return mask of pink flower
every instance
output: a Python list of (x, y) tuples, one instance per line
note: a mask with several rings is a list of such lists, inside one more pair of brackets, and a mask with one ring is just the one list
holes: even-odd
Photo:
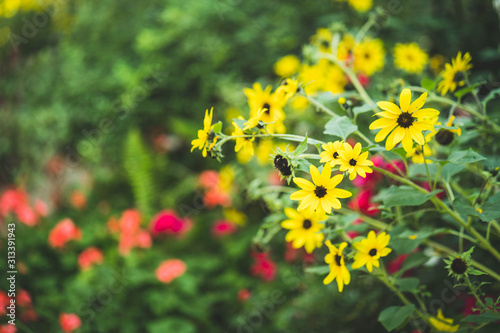
[(79, 317), (75, 314), (71, 313), (70, 314), (64, 313), (62, 313), (59, 318), (59, 322), (64, 333), (70, 333), (74, 331), (80, 327), (81, 325), (81, 321)]
[(10, 303), (10, 299), (6, 293), (2, 291), (0, 291), (0, 317), (6, 314), (6, 308)]
[(228, 193), (224, 191), (218, 187), (212, 187), (205, 192), (204, 199), (204, 204), (209, 208), (213, 208), (218, 205), (223, 206), (221, 207), (226, 207), (230, 206), (231, 202), (231, 199)]
[(369, 85), (370, 83), (370, 77), (365, 74), (360, 73), (360, 74), (357, 75), (357, 77), (362, 86), (365, 87)]
[(102, 252), (102, 251), (95, 247), (90, 247), (81, 252), (78, 258), (78, 263), (81, 270), (84, 271), (88, 270), (95, 264), (99, 264), (103, 262), (104, 258)]
[(135, 240), (135, 244), (137, 247), (144, 248), (150, 248), (152, 245), (152, 241), (151, 236), (149, 232), (145, 230), (141, 230), (136, 236)]
[(218, 237), (220, 237), (228, 235), (233, 234), (237, 229), (234, 223), (226, 220), (217, 220), (213, 225), (211, 231), (213, 236)]
[(258, 276), (264, 281), (268, 282), (274, 280), (277, 271), (277, 267), (275, 263), (271, 260), (267, 252), (263, 252), (261, 253), (252, 253), (252, 257), (254, 258), (254, 263), (251, 268), (251, 272), (254, 276)]
[(377, 209), (377, 205), (371, 202), (372, 194), (371, 190), (362, 190), (349, 202), (348, 206), (350, 209), (358, 211), (366, 215), (373, 216), (378, 214), (379, 210)]
[(243, 302), (247, 301), (251, 296), (251, 292), (247, 289), (240, 289), (238, 292), (238, 299)]
[(170, 259), (162, 262), (155, 272), (158, 280), (164, 283), (171, 283), (175, 279), (183, 275), (187, 268), (186, 264), (182, 260), (178, 259)]
[[(353, 184), (358, 187), (369, 188), (371, 189), (375, 187), (383, 178), (383, 174), (380, 173), (376, 171), (374, 171), (374, 172), (366, 174), (366, 178), (361, 177), (357, 177), (353, 180)], [(377, 155), (370, 158), (370, 159), (376, 167), (384, 168), (385, 164), (383, 158)]]
[(191, 228), (192, 224), (190, 220), (186, 219), (182, 219), (172, 210), (163, 210), (153, 217), (150, 226), (151, 231), (154, 237), (160, 234), (172, 234), (181, 236), (185, 234)]
[(36, 199), (34, 205), (34, 209), (36, 213), (40, 216), (45, 217), (49, 214), (49, 209), (47, 204), (43, 201), (39, 199)]
[(19, 205), (15, 210), (16, 215), (19, 221), (31, 227), (36, 225), (38, 218), (37, 214), (35, 212), (29, 205), (25, 204), (23, 205)]
[(61, 220), (50, 232), (48, 240), (50, 245), (55, 248), (59, 247), (63, 247), (66, 243), (72, 240), (81, 240), (82, 236), (81, 229), (75, 226), (72, 220), (68, 218)]
[[(392, 162), (403, 174), (406, 172), (406, 168), (404, 162), (400, 160), (392, 160)], [(399, 171), (395, 169), (391, 163), (387, 163), (385, 166), (385, 169), (390, 172), (397, 175), (400, 175)]]
[(140, 214), (138, 210), (132, 209), (130, 209), (123, 212), (119, 222), (120, 226), (120, 231), (125, 234), (130, 235), (131, 235), (137, 232), (140, 226), (141, 215)]
[(282, 181), (281, 176), (278, 170), (273, 170), (269, 173), (268, 180), (270, 185), (277, 186), (283, 185), (285, 184), (285, 180), (283, 179)]
[(26, 192), (22, 190), (14, 189), (9, 189), (4, 192), (0, 198), (0, 215), (7, 216), (10, 212), (15, 211), (18, 207), (26, 205), (28, 201)]
[(10, 324), (0, 325), (0, 333), (16, 333), (17, 331), (16, 326)]

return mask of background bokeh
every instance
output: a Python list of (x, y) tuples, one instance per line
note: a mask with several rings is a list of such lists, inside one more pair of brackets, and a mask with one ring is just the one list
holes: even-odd
[[(362, 27), (369, 14), (357, 12), (345, 2), (331, 1), (162, 0), (140, 1), (118, 0), (46, 0), (41, 2), (0, 0), (0, 190), (21, 189), (46, 203), (50, 212), (32, 227), (16, 223), (17, 260), (26, 269), (17, 275), (17, 286), (29, 293), (34, 314), (27, 315), (18, 331), (59, 332), (60, 313), (76, 313), (82, 320), (80, 332), (325, 332), (384, 332), (377, 319), (380, 310), (395, 302), (378, 283), (358, 280), (350, 291), (341, 295), (322, 284), (322, 276), (303, 273), (307, 262), (282, 259), (287, 252), (283, 237), (278, 237), (271, 253), (278, 268), (270, 282), (252, 273), (252, 265), (263, 259), (251, 252), (252, 240), (266, 214), (266, 203), (252, 199), (245, 187), (251, 180), (228, 149), (223, 164), (231, 164), (236, 181), (231, 186), (232, 205), (246, 216), (246, 223), (237, 225), (237, 231), (225, 237), (214, 236), (212, 224), (228, 215), (227, 209), (207, 207), (198, 184), (202, 170), (220, 170), (221, 163), (192, 152), (190, 142), (201, 127), (205, 110), (215, 105), (216, 119), (225, 121), (232, 109), (247, 110), (243, 89), (257, 82), (277, 84), (281, 80), (273, 73), (273, 65), (282, 55), (298, 54), (318, 28), (341, 22), (351, 29)], [(498, 15), (491, 0), (393, 1), (375, 0), (375, 4), (392, 13), (381, 24), (376, 36), (383, 39), (389, 51), (397, 42), (417, 42), (430, 54), (442, 54), (448, 59), (461, 50), (472, 53), (475, 75), (498, 83), (500, 67)], [(139, 209), (141, 228), (147, 231), (155, 214), (168, 208), (192, 224), (186, 234), (153, 236), (152, 244), (123, 255), (118, 249), (119, 238), (108, 231), (111, 217), (119, 220), (125, 210)], [(48, 244), (48, 235), (57, 223), (68, 217), (82, 230), (82, 238), (57, 249)], [(161, 283), (154, 273), (162, 261), (173, 258), (180, 258), (187, 266), (186, 273), (171, 283)], [(90, 246), (101, 249), (105, 262), (85, 271), (78, 266), (79, 253)], [(0, 224), (3, 271), (5, 254), (6, 222), (16, 221), (15, 215), (7, 215)], [(378, 84), (394, 79), (398, 74), (386, 72)], [(0, 289), (8, 289), (3, 278)], [(409, 75), (407, 81), (420, 81)], [(389, 52), (385, 62), (393, 61)], [(308, 124), (315, 124), (314, 114)]]

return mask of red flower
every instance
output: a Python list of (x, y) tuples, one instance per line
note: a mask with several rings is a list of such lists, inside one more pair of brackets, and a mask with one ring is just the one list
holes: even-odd
[(305, 251), (304, 248), (295, 249), (292, 245), (292, 242), (286, 242), (286, 247), (285, 251), (284, 256), (285, 261), (291, 263), (300, 258), (303, 262), (307, 264), (311, 264), (315, 262), (315, 258), (313, 253), (310, 254)]
[(16, 210), (18, 207), (26, 205), (28, 201), (26, 192), (22, 190), (14, 189), (9, 189), (4, 192), (0, 198), (0, 215), (6, 216), (12, 211)]
[(32, 321), (36, 321), (38, 318), (38, 316), (36, 312), (33, 308), (29, 308), (22, 312), (20, 316), (20, 317), (22, 321), (27, 322)]
[(366, 215), (373, 216), (378, 214), (379, 210), (377, 209), (377, 205), (371, 202), (372, 194), (371, 190), (366, 189), (361, 191), (349, 202), (348, 207), (353, 210), (359, 211)]
[(32, 306), (32, 302), (31, 298), (29, 294), (26, 290), (22, 289), (20, 289), (16, 296), (16, 303), (21, 306), (24, 307), (30, 307)]
[(208, 170), (202, 172), (199, 177), (199, 184), (204, 188), (208, 188), (217, 187), (219, 184), (219, 175), (217, 171), (212, 170)]
[(144, 248), (150, 248), (152, 245), (152, 241), (151, 236), (149, 232), (145, 230), (142, 230), (136, 235), (135, 240), (135, 244), (137, 247)]
[(135, 233), (139, 229), (140, 225), (141, 216), (138, 210), (132, 209), (130, 209), (123, 212), (119, 222), (120, 230), (122, 233), (130, 235)]
[(365, 74), (359, 73), (361, 74), (357, 74), (357, 77), (362, 86), (365, 87), (369, 85), (370, 83), (370, 77)]
[(240, 289), (238, 292), (238, 299), (243, 302), (247, 301), (251, 296), (251, 292), (247, 289)]
[(233, 234), (237, 229), (234, 223), (226, 220), (217, 220), (213, 225), (211, 231), (213, 236), (218, 237), (220, 237), (228, 235)]
[[(352, 181), (355, 186), (360, 187), (371, 189), (375, 188), (378, 183), (383, 179), (383, 174), (380, 173), (376, 171), (374, 171), (374, 172), (366, 174), (366, 178), (361, 177), (357, 177)], [(370, 159), (376, 167), (384, 168), (385, 166), (383, 158), (380, 156), (376, 155), (371, 158)]]
[(34, 208), (35, 212), (39, 215), (43, 217), (46, 217), (49, 213), (49, 209), (47, 204), (43, 201), (39, 199), (35, 199)]
[(262, 280), (266, 281), (270, 281), (274, 280), (277, 271), (277, 267), (275, 263), (271, 260), (267, 252), (260, 253), (252, 253), (252, 257), (254, 258), (254, 263), (251, 268), (251, 273), (255, 276), (259, 276)]
[(186, 264), (182, 260), (178, 259), (170, 259), (162, 262), (155, 272), (158, 280), (164, 283), (171, 283), (175, 279), (183, 275), (187, 268)]
[(0, 333), (16, 333), (17, 331), (16, 326), (10, 324), (6, 324), (1, 326), (0, 327)]
[(218, 187), (212, 187), (205, 192), (204, 199), (204, 204), (209, 208), (213, 208), (218, 205), (223, 206), (221, 207), (226, 207), (230, 206), (231, 202), (231, 199), (228, 193), (224, 191)]
[[(421, 184), (422, 187), (428, 191), (431, 192), (431, 187), (429, 183), (430, 182), (425, 182)], [(445, 198), (445, 192), (443, 191), (439, 192), (441, 193), (436, 194), (436, 197), (442, 200), (443, 199)], [(442, 189), (442, 188), (438, 186), (436, 189)]]
[[(397, 257), (397, 258), (388, 263), (387, 267), (387, 271), (392, 275), (398, 272), (401, 268), (404, 262), (408, 256), (410, 254), (404, 254)], [(406, 275), (406, 274), (407, 273), (403, 274)]]
[(16, 215), (19, 221), (31, 227), (36, 225), (38, 218), (37, 214), (36, 213), (28, 204), (23, 204), (25, 205), (19, 205), (15, 210)]
[(6, 308), (10, 303), (10, 299), (6, 293), (2, 291), (0, 291), (0, 317), (6, 314), (7, 314), (6, 309)]
[(283, 179), (282, 181), (280, 172), (277, 170), (273, 170), (269, 173), (268, 180), (270, 184), (270, 185), (277, 186), (283, 185), (285, 184), (285, 180)]
[(50, 245), (55, 248), (59, 247), (63, 247), (68, 241), (75, 240), (81, 240), (82, 236), (81, 230), (77, 227), (75, 225), (71, 219), (67, 218), (58, 223), (50, 232), (48, 240)]
[(191, 229), (192, 225), (191, 221), (187, 219), (182, 219), (172, 210), (163, 210), (153, 217), (150, 226), (151, 231), (154, 237), (160, 234), (172, 234), (176, 235), (181, 236)]
[(90, 247), (81, 252), (78, 258), (78, 262), (79, 266), (82, 271), (88, 270), (95, 264), (99, 264), (103, 262), (104, 258), (102, 252), (98, 248), (94, 247)]
[(64, 333), (70, 333), (74, 331), (80, 327), (81, 325), (81, 321), (79, 317), (75, 314), (72, 314), (62, 313), (59, 318), (59, 322)]

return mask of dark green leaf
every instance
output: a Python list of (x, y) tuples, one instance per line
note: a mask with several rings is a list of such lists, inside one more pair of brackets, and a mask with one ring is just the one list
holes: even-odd
[(383, 310), (380, 314), (378, 318), (379, 322), (389, 331), (391, 331), (400, 326), (404, 323), (413, 312), (416, 307), (412, 304), (404, 306), (392, 306)]
[(498, 313), (485, 312), (485, 313), (478, 315), (470, 315), (461, 320), (463, 321), (461, 322), (466, 322), (466, 323), (470, 322), (475, 323), (488, 323), (493, 322), (500, 321), (500, 314)]
[(500, 192), (499, 192), (494, 195), (495, 196), (490, 197), (482, 207), (482, 212), (483, 220), (487, 222), (500, 217)]
[(447, 163), (441, 170), (441, 174), (442, 178), (446, 180), (448, 182), (450, 182), (452, 177), (456, 174), (460, 173), (464, 168), (465, 170), (465, 166), (461, 164), (455, 164)]
[(327, 134), (339, 137), (345, 141), (350, 134), (358, 129), (358, 127), (352, 123), (350, 119), (345, 116), (340, 117), (336, 117), (332, 119), (325, 125), (325, 129), (324, 134)]
[(420, 282), (419, 279), (414, 277), (409, 277), (411, 278), (406, 278), (398, 279), (397, 282), (399, 286), (399, 290), (403, 292), (415, 292), (419, 289), (418, 288)]
[(296, 156), (296, 157), (303, 153), (307, 150), (307, 135), (306, 133), (305, 138), (295, 150), (294, 152), (294, 156)]
[(460, 98), (469, 93), (473, 91), (474, 89), (482, 84), (483, 84), (483, 82), (479, 82), (477, 83), (472, 85), (465, 88), (459, 90), (454, 93), (455, 96), (460, 99)]
[(429, 260), (427, 256), (420, 252), (414, 252), (416, 253), (411, 253), (405, 260), (399, 272), (401, 274), (406, 271), (412, 268), (417, 267)]
[(391, 186), (389, 189), (376, 196), (376, 200), (382, 200), (385, 208), (388, 208), (396, 206), (417, 206), (421, 205), (434, 196), (443, 190), (435, 190), (427, 194), (418, 191), (408, 186)]

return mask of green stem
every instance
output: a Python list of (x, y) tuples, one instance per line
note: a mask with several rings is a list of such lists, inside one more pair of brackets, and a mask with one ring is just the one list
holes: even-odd
[(307, 100), (317, 108), (321, 110), (329, 115), (334, 118), (335, 117), (337, 117), (337, 115), (327, 107), (310, 96), (304, 93), (303, 92), (303, 96), (307, 98)]
[[(224, 136), (218, 143), (217, 141), (217, 146), (221, 146), (222, 145), (226, 142), (230, 140), (238, 138), (255, 137), (265, 137), (280, 138), (291, 141), (299, 142), (303, 142), (306, 138), (306, 137), (297, 135), (287, 134), (244, 134), (246, 135), (242, 135)], [(307, 142), (309, 144), (325, 144), (325, 142), (307, 137)]]
[(472, 284), (469, 277), (466, 274), (465, 276), (465, 280), (471, 292), (476, 299), (476, 300), (481, 306), (482, 310), (485, 310), (490, 311), (488, 308), (480, 298), (477, 294), (477, 292), (478, 288), (475, 288)]

